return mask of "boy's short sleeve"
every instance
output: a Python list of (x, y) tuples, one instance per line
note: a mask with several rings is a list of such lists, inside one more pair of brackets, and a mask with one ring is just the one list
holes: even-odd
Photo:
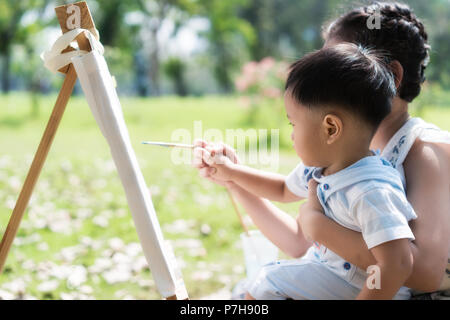
[(360, 195), (353, 203), (350, 211), (355, 218), (361, 228), (362, 235), (369, 249), (386, 242), (394, 240), (407, 238), (413, 240), (415, 239), (407, 221), (418, 218), (414, 210), (407, 200), (403, 192), (390, 188), (374, 188)]
[(307, 186), (308, 176), (312, 175), (313, 168), (304, 166), (301, 162), (294, 170), (290, 172), (285, 181), (287, 188), (294, 194), (305, 199), (308, 195), (308, 191)]

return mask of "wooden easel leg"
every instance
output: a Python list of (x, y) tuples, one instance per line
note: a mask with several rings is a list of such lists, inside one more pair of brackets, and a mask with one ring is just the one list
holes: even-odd
[(184, 284), (181, 284), (177, 289), (174, 295), (167, 297), (166, 300), (189, 300), (188, 294)]
[(77, 77), (74, 67), (70, 64), (66, 75), (51, 115), (30, 168), (27, 176), (13, 211), (6, 230), (0, 244), (0, 274), (2, 271), (10, 248), (17, 233), (18, 228), (35, 186), (47, 156), (69, 99), (72, 93)]

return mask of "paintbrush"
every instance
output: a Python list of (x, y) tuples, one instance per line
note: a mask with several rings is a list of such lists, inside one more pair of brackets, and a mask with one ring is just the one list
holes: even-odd
[(143, 141), (142, 144), (154, 145), (166, 147), (171, 148), (171, 147), (190, 148), (194, 148), (195, 146), (190, 144), (174, 143), (161, 142), (149, 141)]
[[(143, 141), (142, 144), (146, 144), (160, 146), (171, 148), (175, 147), (188, 148), (192, 148), (196, 147), (194, 145), (177, 143), (158, 142), (152, 141)], [(233, 197), (231, 193), (227, 188), (227, 191), (236, 213), (238, 216), (240, 223), (244, 230), (247, 236), (250, 237), (250, 235), (247, 227), (244, 222), (241, 214), (236, 203), (233, 198)]]

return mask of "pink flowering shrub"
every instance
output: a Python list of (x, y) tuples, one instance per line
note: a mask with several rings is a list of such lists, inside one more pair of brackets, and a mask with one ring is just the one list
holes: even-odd
[(283, 100), (285, 82), (287, 77), (289, 64), (285, 62), (277, 61), (271, 57), (267, 57), (258, 62), (252, 61), (247, 63), (243, 66), (240, 74), (235, 80), (235, 85), (237, 90), (240, 95), (239, 101), (243, 108), (247, 110), (246, 124), (263, 128), (276, 128), (280, 129), (287, 124), (282, 121), (286, 119)]
[(277, 62), (273, 57), (266, 57), (259, 62), (251, 61), (247, 63), (242, 67), (241, 74), (236, 78), (235, 83), (236, 89), (242, 96), (243, 107), (250, 107), (259, 105), (267, 99), (272, 100), (278, 100), (283, 97), (284, 85), (287, 75), (288, 65), (284, 62)]

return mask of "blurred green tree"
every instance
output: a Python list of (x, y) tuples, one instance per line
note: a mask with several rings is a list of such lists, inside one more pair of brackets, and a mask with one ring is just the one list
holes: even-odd
[(243, 63), (246, 56), (247, 49), (255, 40), (255, 36), (254, 29), (250, 22), (239, 16), (240, 9), (248, 5), (248, 0), (199, 0), (200, 7), (199, 14), (208, 18), (210, 22), (210, 26), (209, 30), (201, 34), (209, 41), (209, 48), (214, 66), (214, 74), (223, 91), (228, 93), (233, 90), (233, 71), (237, 69)]
[(176, 94), (180, 96), (186, 96), (188, 92), (187, 86), (184, 77), (186, 67), (183, 61), (176, 57), (170, 57), (164, 64), (164, 70), (167, 75), (173, 82)]
[[(8, 0), (6, 1), (0, 1), (0, 54), (3, 60), (1, 71), (1, 88), (4, 93), (8, 93), (10, 89), (10, 76), (12, 52), (12, 45), (16, 42), (23, 40), (24, 34), (21, 30), (22, 26), (21, 21), (26, 13), (32, 10), (45, 8), (48, 1), (44, 0), (26, 0), (16, 1)], [(18, 37), (19, 33), (21, 36), (19, 41)]]
[(174, 35), (178, 31), (181, 26), (197, 8), (197, 4), (195, 0), (136, 0), (140, 10), (146, 17), (144, 24), (141, 27), (149, 31), (149, 36), (148, 38), (150, 50), (149, 55), (150, 60), (149, 67), (149, 77), (152, 88), (152, 93), (155, 95), (160, 95), (161, 91), (160, 68), (160, 45), (158, 41), (158, 34), (162, 27), (164, 20), (168, 18), (172, 20), (175, 24)]
[(40, 6), (37, 6), (35, 11), (36, 15), (34, 21), (27, 25), (23, 25), (17, 37), (19, 43), (23, 43), (27, 58), (28, 64), (24, 65), (24, 71), (26, 75), (26, 86), (30, 94), (31, 106), (31, 110), (30, 114), (32, 118), (37, 118), (39, 115), (39, 97), (43, 89), (42, 79), (43, 79), (42, 73), (45, 69), (42, 64), (39, 54), (36, 50), (35, 45), (36, 45), (34, 36), (52, 23), (51, 19), (46, 21), (44, 18), (45, 12), (50, 4), (50, 0), (42, 0)]

